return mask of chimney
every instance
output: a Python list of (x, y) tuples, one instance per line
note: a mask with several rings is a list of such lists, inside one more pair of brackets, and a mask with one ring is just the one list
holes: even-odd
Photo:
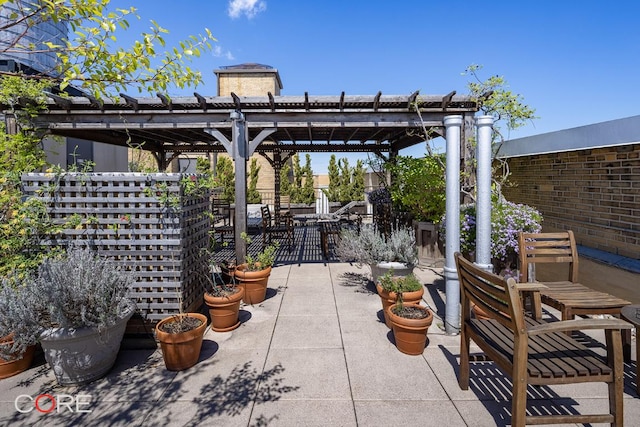
[(283, 86), (277, 69), (267, 65), (252, 63), (243, 64), (221, 67), (213, 72), (217, 75), (218, 96), (230, 96), (232, 92), (239, 96), (266, 96), (268, 91), (275, 96), (279, 96)]

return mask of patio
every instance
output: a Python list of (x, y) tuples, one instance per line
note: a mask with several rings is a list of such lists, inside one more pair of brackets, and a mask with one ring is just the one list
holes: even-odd
[[(300, 253), (278, 263), (271, 276), (266, 300), (258, 306), (242, 306), (242, 325), (230, 333), (207, 332), (199, 363), (184, 372), (169, 372), (164, 367), (160, 350), (135, 348), (137, 341), (125, 340), (116, 365), (106, 378), (82, 387), (60, 387), (41, 356), (31, 369), (17, 376), (0, 381), (0, 425), (137, 425), (312, 426), (357, 426), (409, 425), (418, 421), (420, 425), (477, 426), (508, 425), (511, 384), (491, 362), (473, 364), (470, 391), (460, 391), (456, 378), (460, 337), (444, 335), (441, 318), (444, 312), (444, 281), (441, 269), (417, 268), (415, 273), (426, 286), (425, 301), (437, 314), (428, 335), (430, 339), (423, 356), (408, 356), (396, 351), (392, 335), (381, 320), (380, 301), (367, 277), (368, 270), (332, 260), (323, 264), (318, 239), (303, 255), (318, 261), (298, 264)], [(598, 385), (530, 388), (531, 411), (546, 412), (568, 411), (591, 412), (607, 405), (607, 389)], [(54, 395), (90, 395), (89, 413), (70, 414), (67, 407), (60, 407), (61, 413), (18, 413), (13, 403), (19, 395), (36, 396), (43, 393)], [(635, 362), (625, 364), (625, 418), (629, 426), (640, 417), (640, 400), (635, 393)], [(586, 345), (600, 348), (603, 337), (584, 335), (583, 340)], [(312, 232), (298, 227), (298, 233)], [(558, 315), (547, 310), (545, 316)]]

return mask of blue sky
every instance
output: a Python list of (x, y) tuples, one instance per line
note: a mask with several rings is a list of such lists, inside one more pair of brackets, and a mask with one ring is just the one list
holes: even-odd
[[(445, 94), (453, 90), (466, 95), (468, 77), (460, 75), (469, 64), (482, 64), (480, 77), (484, 79), (494, 74), (504, 76), (514, 92), (522, 95), (526, 103), (535, 109), (538, 119), (509, 135), (515, 138), (611, 120), (640, 114), (640, 26), (640, 1), (608, 2), (592, 0), (530, 1), (496, 0), (491, 2), (414, 0), (384, 1), (326, 0), (318, 1), (268, 0), (112, 0), (113, 6), (136, 6), (141, 20), (130, 20), (132, 36), (145, 31), (151, 18), (170, 31), (166, 41), (170, 44), (209, 28), (217, 39), (213, 50), (190, 64), (204, 74), (204, 85), (197, 88), (198, 93), (213, 95), (217, 92), (214, 71), (221, 66), (252, 62), (270, 65), (279, 70), (283, 85), (282, 95), (338, 95), (342, 90), (351, 95), (396, 94), (409, 94), (418, 89), (423, 94)], [(318, 155), (313, 157), (314, 173), (324, 173), (328, 159)], [(421, 155), (425, 150), (418, 146), (402, 154)], [(193, 94), (193, 88), (171, 94)]]

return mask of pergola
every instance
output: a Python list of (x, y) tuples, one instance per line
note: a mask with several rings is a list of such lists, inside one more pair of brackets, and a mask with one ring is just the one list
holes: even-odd
[(173, 160), (183, 153), (227, 152), (235, 162), (236, 188), (235, 235), (237, 259), (243, 261), (247, 250), (238, 236), (246, 229), (246, 161), (255, 151), (265, 157), (275, 170), (275, 210), (279, 208), (279, 171), (284, 162), (296, 152), (368, 152), (395, 156), (402, 149), (424, 141), (426, 128), (431, 137), (444, 136), (444, 117), (454, 115), (463, 116), (462, 142), (472, 137), (473, 117), (478, 109), (477, 102), (469, 97), (454, 94), (420, 96), (417, 91), (409, 95), (347, 95), (343, 92), (338, 96), (281, 96), (243, 97), (233, 94), (227, 97), (211, 97), (194, 93), (193, 97), (169, 97), (162, 94), (152, 97), (137, 98), (122, 94), (120, 98), (99, 100), (89, 97), (62, 97), (50, 94), (47, 111), (39, 114), (35, 120), (36, 126), (54, 135), (78, 138), (122, 146), (137, 147), (152, 152), (161, 171)]
[[(235, 236), (237, 261), (243, 261), (246, 256), (246, 248), (239, 236), (247, 230), (246, 185), (246, 162), (254, 152), (263, 155), (275, 169), (275, 210), (279, 208), (279, 170), (285, 160), (297, 152), (370, 152), (393, 157), (402, 149), (424, 141), (428, 137), (444, 136), (447, 142), (447, 254), (445, 268), (447, 301), (446, 333), (457, 333), (459, 318), (459, 286), (453, 255), (459, 246), (459, 165), (478, 125), (478, 224), (477, 259), (481, 266), (489, 267), (490, 219), (490, 135), (493, 118), (486, 116), (474, 119), (479, 106), (475, 99), (454, 94), (420, 96), (417, 91), (409, 95), (396, 95), (348, 96), (343, 92), (338, 96), (276, 96), (240, 97), (233, 93), (226, 97), (209, 97), (194, 93), (193, 97), (168, 97), (160, 93), (154, 98), (135, 98), (122, 93), (119, 99), (98, 100), (91, 97), (62, 97), (49, 94), (48, 110), (35, 117), (35, 125), (53, 135), (72, 137), (128, 147), (138, 147), (153, 153), (161, 170), (182, 153), (227, 152), (235, 162), (236, 185)], [(16, 127), (6, 118), (9, 132)]]

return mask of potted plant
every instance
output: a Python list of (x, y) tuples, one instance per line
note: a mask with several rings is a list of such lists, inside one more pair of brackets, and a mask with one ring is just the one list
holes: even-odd
[(374, 283), (389, 270), (393, 269), (395, 276), (404, 276), (410, 274), (418, 261), (415, 243), (415, 234), (412, 229), (403, 227), (393, 227), (387, 239), (374, 225), (364, 224), (359, 229), (346, 229), (341, 232), (341, 237), (336, 249), (337, 257), (344, 262), (354, 261), (359, 264), (366, 264), (370, 266)]
[(411, 274), (404, 276), (394, 276), (393, 271), (389, 271), (381, 277), (378, 283), (376, 283), (376, 287), (381, 300), (384, 319), (387, 327), (391, 328), (391, 324), (387, 315), (387, 308), (397, 302), (399, 295), (404, 303), (411, 304), (418, 304), (422, 299), (424, 292), (424, 288), (415, 275)]
[(14, 349), (19, 351), (36, 340), (40, 342), (45, 358), (61, 385), (84, 384), (104, 376), (114, 364), (128, 320), (134, 313), (135, 305), (128, 296), (133, 277), (125, 272), (112, 261), (98, 256), (89, 249), (71, 246), (62, 257), (45, 258), (38, 268), (37, 274), (25, 277), (16, 292), (3, 294), (4, 303), (9, 307), (9, 314), (24, 322), (20, 329), (16, 323), (7, 325), (13, 329)]
[[(518, 243), (518, 236), (519, 232), (536, 233), (541, 231), (542, 215), (534, 208), (527, 205), (510, 202), (498, 195), (494, 195), (492, 200), (491, 219), (491, 255), (494, 272), (503, 276), (513, 276), (517, 279), (519, 275), (517, 271)], [(468, 259), (473, 259), (476, 241), (476, 208), (474, 203), (461, 206), (460, 252)], [(439, 235), (445, 236), (444, 229)], [(444, 227), (445, 222), (443, 220), (440, 226)]]
[(392, 228), (386, 242), (388, 249), (387, 259), (376, 264), (376, 268), (379, 276), (385, 274), (388, 270), (393, 270), (395, 276), (405, 276), (411, 274), (415, 266), (418, 262), (415, 233), (412, 228), (398, 226)]
[[(237, 266), (234, 275), (239, 284), (244, 290), (244, 294), (243, 301), (248, 304), (258, 304), (265, 300), (268, 281), (279, 245), (278, 241), (266, 246), (261, 252), (254, 256), (246, 255), (246, 262)], [(251, 239), (244, 232), (242, 237), (248, 245), (251, 243)]]
[(217, 265), (217, 269), (209, 276), (207, 289), (204, 295), (205, 302), (208, 307), (211, 321), (211, 329), (217, 332), (227, 332), (237, 328), (240, 324), (239, 317), (240, 304), (244, 296), (244, 288), (240, 286), (236, 286), (235, 276), (228, 273), (235, 270), (235, 266), (228, 263), (222, 263)]
[(197, 363), (201, 350), (203, 338), (207, 325), (207, 318), (203, 314), (197, 313), (179, 313), (163, 319), (157, 323), (155, 329), (156, 337), (160, 344), (164, 362), (167, 370), (174, 371), (179, 371), (187, 369), (193, 366)]
[(386, 313), (390, 321), (397, 349), (405, 354), (414, 355), (419, 355), (423, 353), (426, 344), (428, 328), (431, 326), (433, 319), (433, 314), (430, 309), (422, 306), (417, 303), (405, 304), (403, 300), (403, 294), (397, 284), (399, 282), (393, 282), (396, 286), (394, 291), (397, 295), (396, 304), (393, 304), (386, 308)]
[(37, 341), (38, 326), (31, 307), (27, 302), (22, 291), (21, 281), (15, 279), (11, 281), (3, 279), (0, 287), (0, 379), (9, 377), (24, 371), (29, 368), (32, 362)]

